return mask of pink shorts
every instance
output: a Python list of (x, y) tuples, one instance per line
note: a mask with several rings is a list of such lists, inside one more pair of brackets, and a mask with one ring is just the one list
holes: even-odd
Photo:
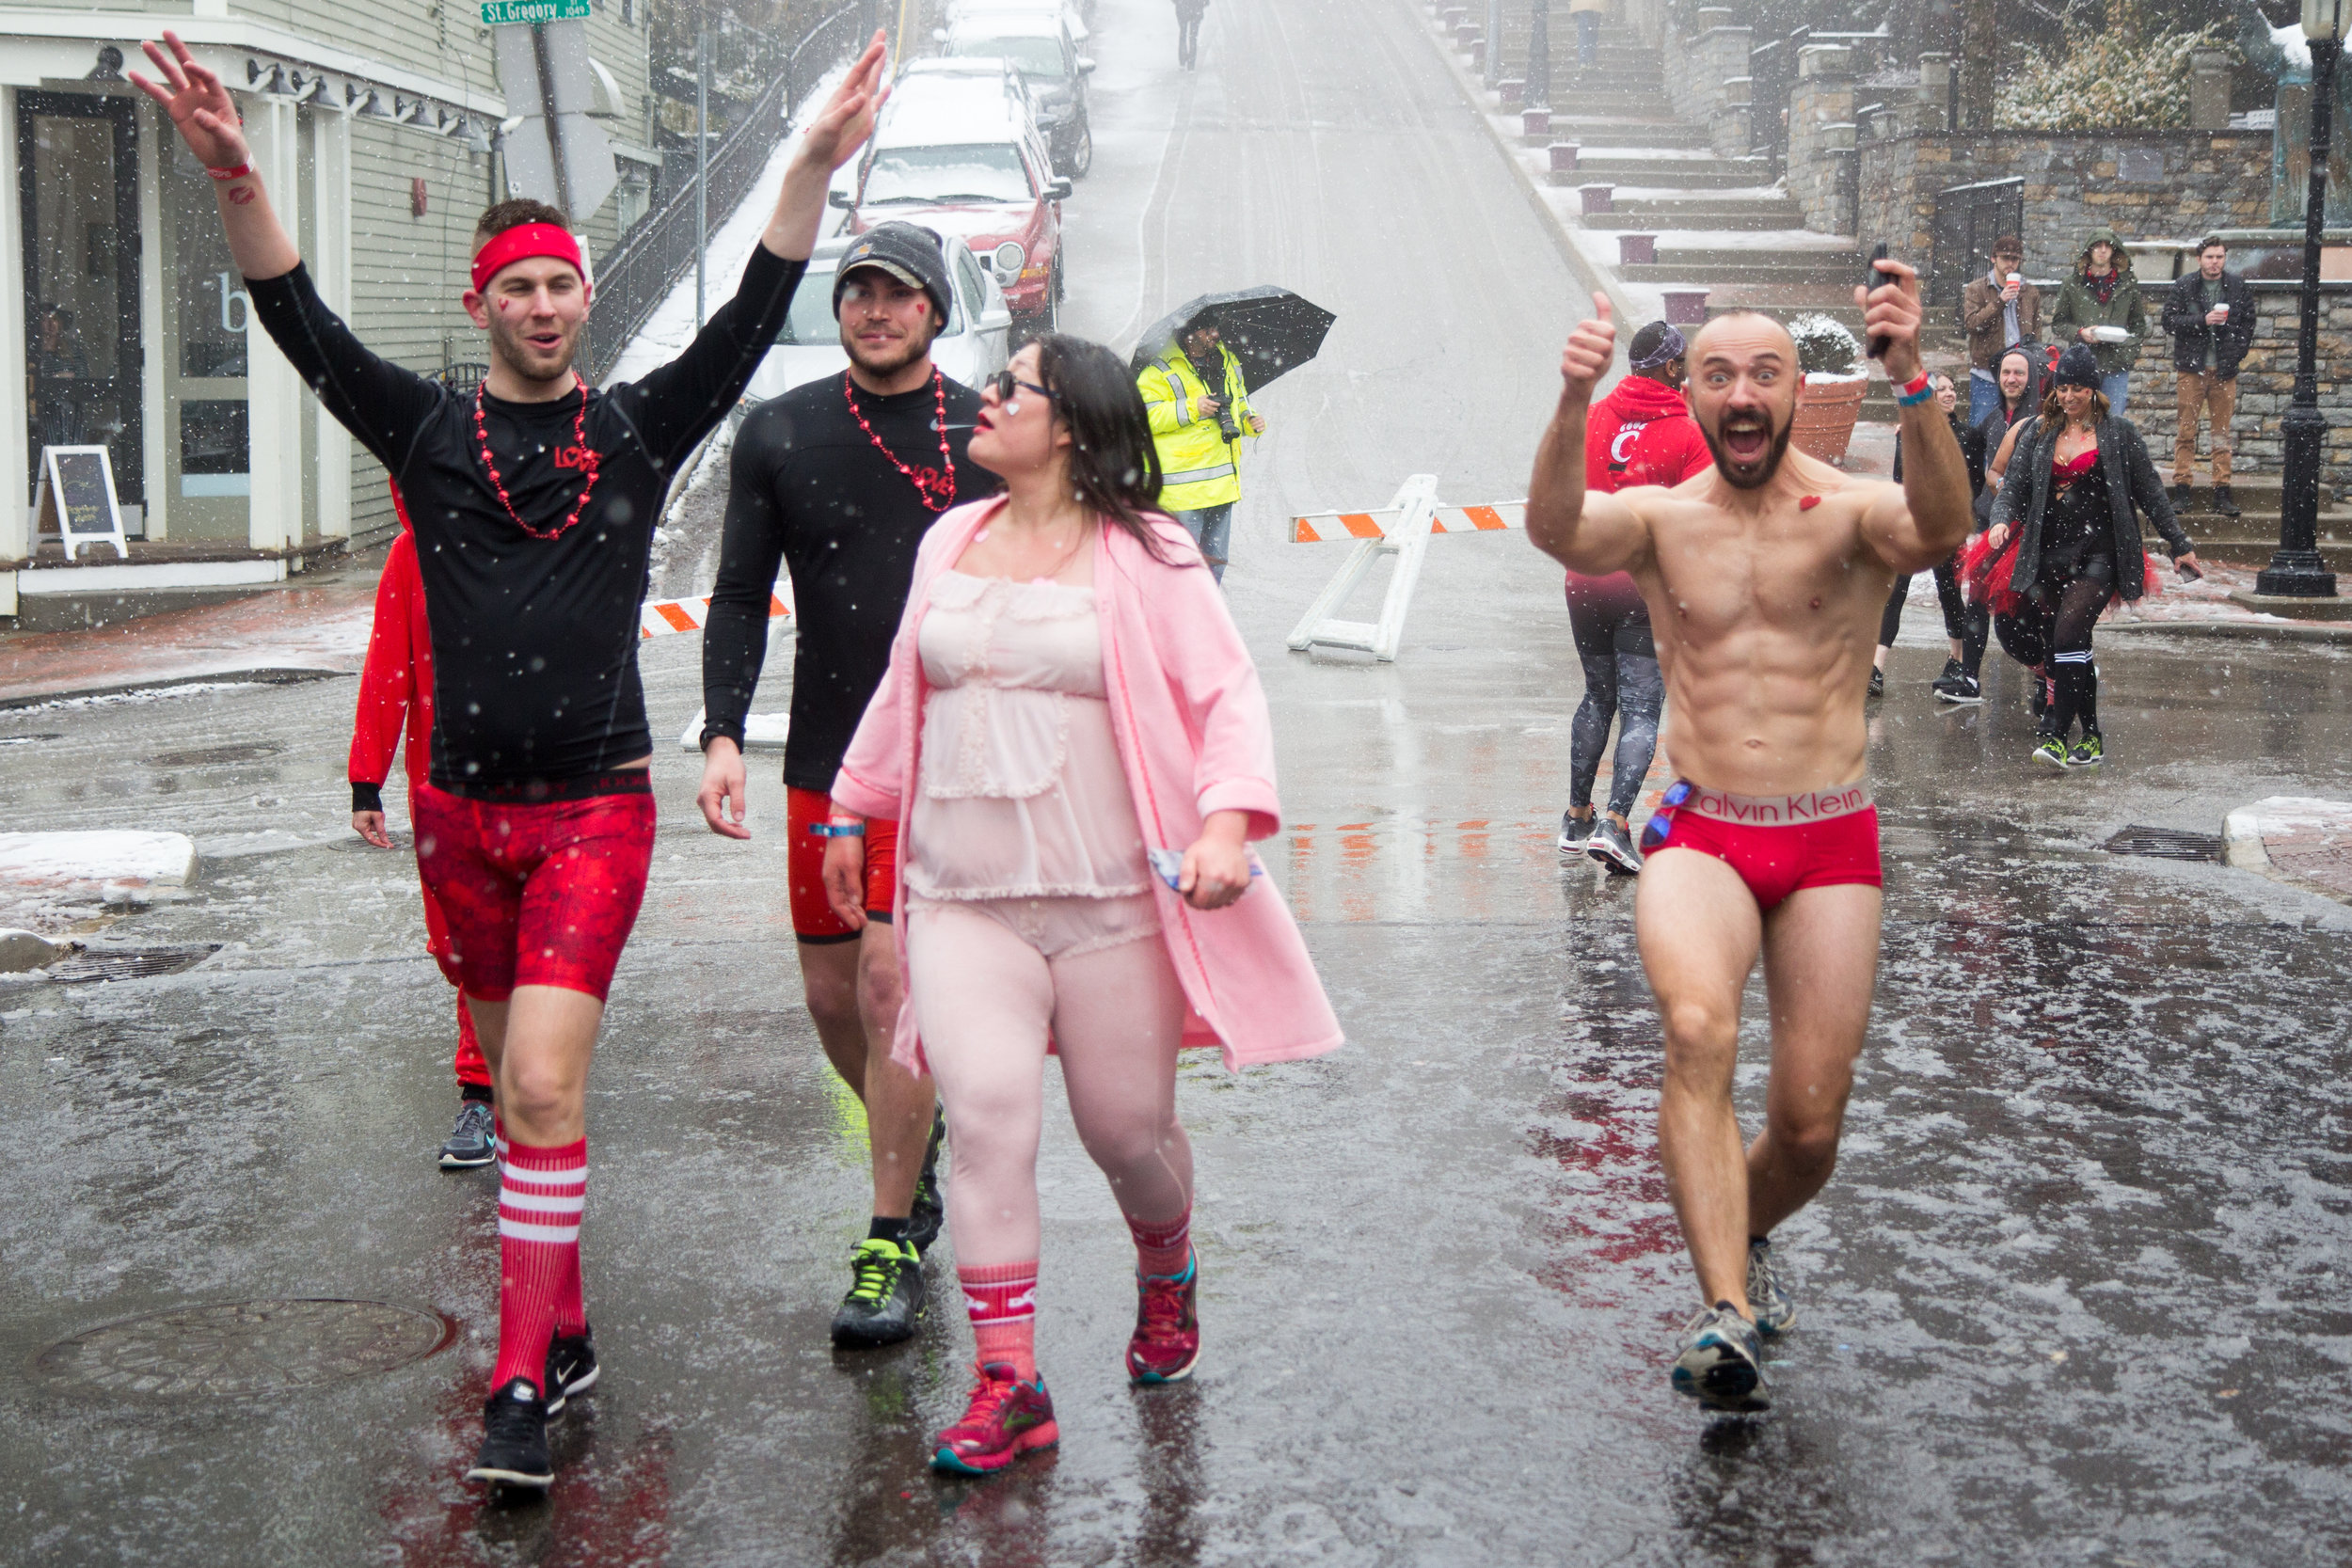
[(1794, 893), (1806, 888), (1849, 884), (1883, 885), (1877, 817), (1867, 783), (1788, 796), (1756, 798), (1731, 795), (1679, 780), (1666, 790), (1661, 809), (1649, 818), (1641, 841), (1645, 855), (1667, 848), (1692, 849), (1723, 861), (1741, 878), (1761, 911), (1770, 912)]

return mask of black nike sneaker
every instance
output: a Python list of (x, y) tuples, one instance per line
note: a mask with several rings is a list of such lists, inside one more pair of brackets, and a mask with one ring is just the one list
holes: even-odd
[(551, 1338), (545, 1367), (544, 1383), (548, 1418), (552, 1418), (564, 1411), (570, 1397), (587, 1392), (596, 1382), (601, 1372), (594, 1343), (592, 1327), (586, 1327), (577, 1336), (556, 1336)]
[(1867, 695), (1870, 699), (1883, 698), (1884, 690), (1884, 678), (1883, 670), (1874, 668), (1870, 677)]
[(928, 1254), (944, 1227), (944, 1200), (938, 1170), (938, 1160), (945, 1133), (944, 1112), (936, 1111), (907, 1225), (905, 1240), (919, 1254)]
[(508, 1487), (546, 1491), (552, 1483), (552, 1465), (547, 1437), (548, 1405), (525, 1377), (515, 1377), (489, 1398), (485, 1406), (485, 1435), (475, 1462), (466, 1479)]
[(910, 1243), (869, 1238), (860, 1243), (852, 1262), (854, 1284), (832, 1320), (833, 1344), (843, 1349), (879, 1348), (912, 1338), (926, 1307), (927, 1292), (918, 1251)]

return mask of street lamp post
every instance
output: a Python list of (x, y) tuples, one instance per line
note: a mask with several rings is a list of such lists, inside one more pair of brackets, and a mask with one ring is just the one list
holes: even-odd
[(2254, 592), (2261, 596), (2335, 598), (2335, 578), (2316, 548), (2318, 492), (2327, 423), (2318, 407), (2315, 367), (2321, 261), (2334, 85), (2341, 54), (2345, 0), (2302, 0), (2302, 24), (2313, 58), (2304, 266), (2299, 300), (2297, 361), (2292, 405), (2282, 419), (2283, 461), (2280, 545), (2268, 567), (2258, 575)]

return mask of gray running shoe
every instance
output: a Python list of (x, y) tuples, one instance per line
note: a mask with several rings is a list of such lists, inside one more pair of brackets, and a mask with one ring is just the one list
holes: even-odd
[(1643, 859), (1633, 844), (1628, 828), (1619, 825), (1613, 819), (1604, 816), (1597, 819), (1597, 825), (1586, 847), (1587, 854), (1613, 873), (1639, 874), (1643, 865)]
[(1556, 841), (1556, 847), (1561, 854), (1572, 856), (1584, 852), (1588, 848), (1596, 828), (1600, 820), (1598, 814), (1581, 822), (1570, 813), (1564, 813), (1561, 832)]
[(1760, 1341), (1756, 1326), (1726, 1301), (1700, 1312), (1687, 1324), (1671, 1374), (1676, 1392), (1697, 1399), (1705, 1409), (1734, 1413), (1753, 1413), (1770, 1409), (1771, 1400), (1760, 1370)]
[(1769, 1239), (1757, 1239), (1750, 1241), (1746, 1290), (1756, 1330), (1764, 1338), (1775, 1338), (1793, 1326), (1798, 1314), (1790, 1295), (1777, 1277)]
[(489, 1102), (469, 1099), (463, 1101), (451, 1134), (437, 1151), (438, 1165), (445, 1170), (479, 1168), (492, 1164), (496, 1157), (493, 1113)]

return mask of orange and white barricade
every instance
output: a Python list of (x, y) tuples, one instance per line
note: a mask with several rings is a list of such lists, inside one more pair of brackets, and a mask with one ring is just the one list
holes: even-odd
[[(705, 629), (712, 596), (645, 601), (641, 610), (640, 641), (659, 637)], [(787, 715), (747, 715), (745, 750), (778, 750), (783, 746), (788, 728)], [(788, 578), (780, 578), (770, 595), (769, 628), (771, 639), (793, 629), (794, 608)], [(691, 752), (700, 750), (700, 735), (706, 720), (705, 710), (699, 707), (681, 736), (681, 749)]]
[[(1438, 501), (1436, 475), (1409, 477), (1386, 507), (1365, 512), (1327, 512), (1293, 518), (1292, 543), (1354, 540), (1356, 547), (1328, 585), (1313, 602), (1286, 641), (1294, 652), (1319, 645), (1366, 651), (1381, 661), (1394, 661), (1428, 539), (1435, 533), (1482, 532), (1524, 529), (1525, 500), (1465, 507), (1447, 506)], [(1397, 557), (1377, 622), (1348, 621), (1335, 618), (1379, 557)]]
[[(665, 635), (702, 631), (707, 623), (711, 598), (710, 594), (688, 598), (645, 601), (641, 608), (641, 641)], [(770, 594), (769, 617), (771, 631), (787, 629), (775, 623), (789, 621), (794, 611), (787, 579), (781, 579)]]

